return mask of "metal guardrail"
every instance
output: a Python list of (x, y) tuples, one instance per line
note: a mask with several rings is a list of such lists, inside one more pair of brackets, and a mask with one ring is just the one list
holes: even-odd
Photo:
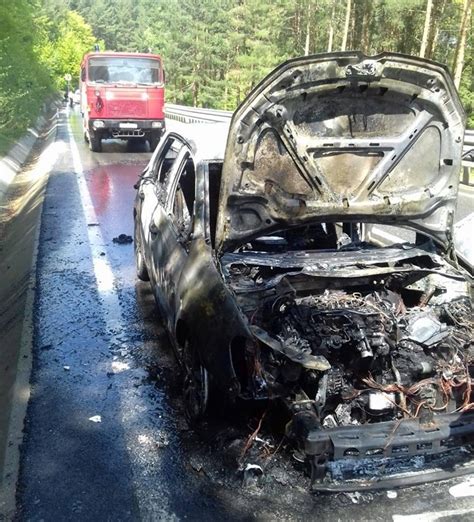
[(166, 103), (165, 110), (166, 117), (184, 123), (205, 123), (228, 122), (233, 114), (231, 111), (227, 111), (190, 107)]
[[(233, 113), (228, 111), (191, 107), (167, 103), (165, 109), (166, 117), (184, 123), (205, 123), (228, 122)], [(474, 169), (474, 130), (465, 130), (463, 150), (463, 156), (473, 150), (469, 158), (462, 161), (463, 173), (462, 171), (461, 181), (466, 184), (469, 184), (470, 178), (470, 169)]]

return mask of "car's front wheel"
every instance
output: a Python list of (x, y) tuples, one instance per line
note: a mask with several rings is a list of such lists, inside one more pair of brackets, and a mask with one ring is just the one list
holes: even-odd
[(139, 234), (137, 228), (137, 224), (135, 224), (134, 245), (135, 256), (136, 270), (137, 277), (142, 281), (149, 281), (149, 276), (147, 268), (145, 262), (143, 254), (142, 247)]
[(201, 420), (207, 412), (209, 401), (209, 375), (201, 360), (199, 353), (190, 341), (186, 339), (183, 349), (183, 362), (184, 370), (183, 397), (186, 417), (189, 423), (193, 424)]

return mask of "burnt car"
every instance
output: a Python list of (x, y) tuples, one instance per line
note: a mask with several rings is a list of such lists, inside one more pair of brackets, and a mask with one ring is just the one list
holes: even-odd
[[(257, 86), (235, 112), (228, 127), (209, 125), (193, 127), (185, 136), (168, 131), (139, 180), (135, 209), (135, 246), (138, 278), (149, 279), (178, 358), (184, 369), (184, 398), (189, 419), (205, 416), (211, 396), (270, 401), (288, 413), (287, 435), (294, 443), (300, 459), (310, 463), (314, 489), (327, 490), (391, 487), (435, 480), (472, 471), (470, 463), (474, 430), (472, 281), (469, 268), (457, 259), (453, 243), (453, 222), (457, 195), (465, 117), (454, 85), (445, 66), (422, 59), (387, 52), (373, 57), (349, 52), (297, 58), (280, 65)], [(388, 228), (412, 231), (412, 241), (381, 241), (379, 236), (394, 239)]]

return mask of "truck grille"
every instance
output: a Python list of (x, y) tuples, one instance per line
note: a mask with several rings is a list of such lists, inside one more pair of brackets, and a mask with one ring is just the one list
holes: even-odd
[(124, 100), (122, 101), (118, 100), (116, 101), (110, 101), (107, 108), (109, 117), (116, 117), (121, 119), (126, 118), (135, 118), (146, 117), (147, 113), (147, 106), (146, 101), (136, 100)]
[(111, 135), (115, 138), (120, 138), (139, 137), (144, 137), (144, 133), (141, 129), (129, 130), (125, 130), (122, 129), (118, 130), (113, 130)]

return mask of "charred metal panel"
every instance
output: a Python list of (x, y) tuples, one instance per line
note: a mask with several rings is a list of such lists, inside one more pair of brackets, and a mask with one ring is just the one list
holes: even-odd
[(426, 60), (395, 54), (382, 54), (371, 58), (350, 52), (300, 58), (284, 63), (258, 85), (236, 112), (232, 119), (224, 162), (218, 233), (220, 248), (230, 248), (260, 234), (267, 234), (282, 227), (317, 221), (352, 220), (357, 221), (411, 224), (447, 246), (450, 240), (450, 217), (455, 207), (465, 116), (452, 80), (443, 66)]

